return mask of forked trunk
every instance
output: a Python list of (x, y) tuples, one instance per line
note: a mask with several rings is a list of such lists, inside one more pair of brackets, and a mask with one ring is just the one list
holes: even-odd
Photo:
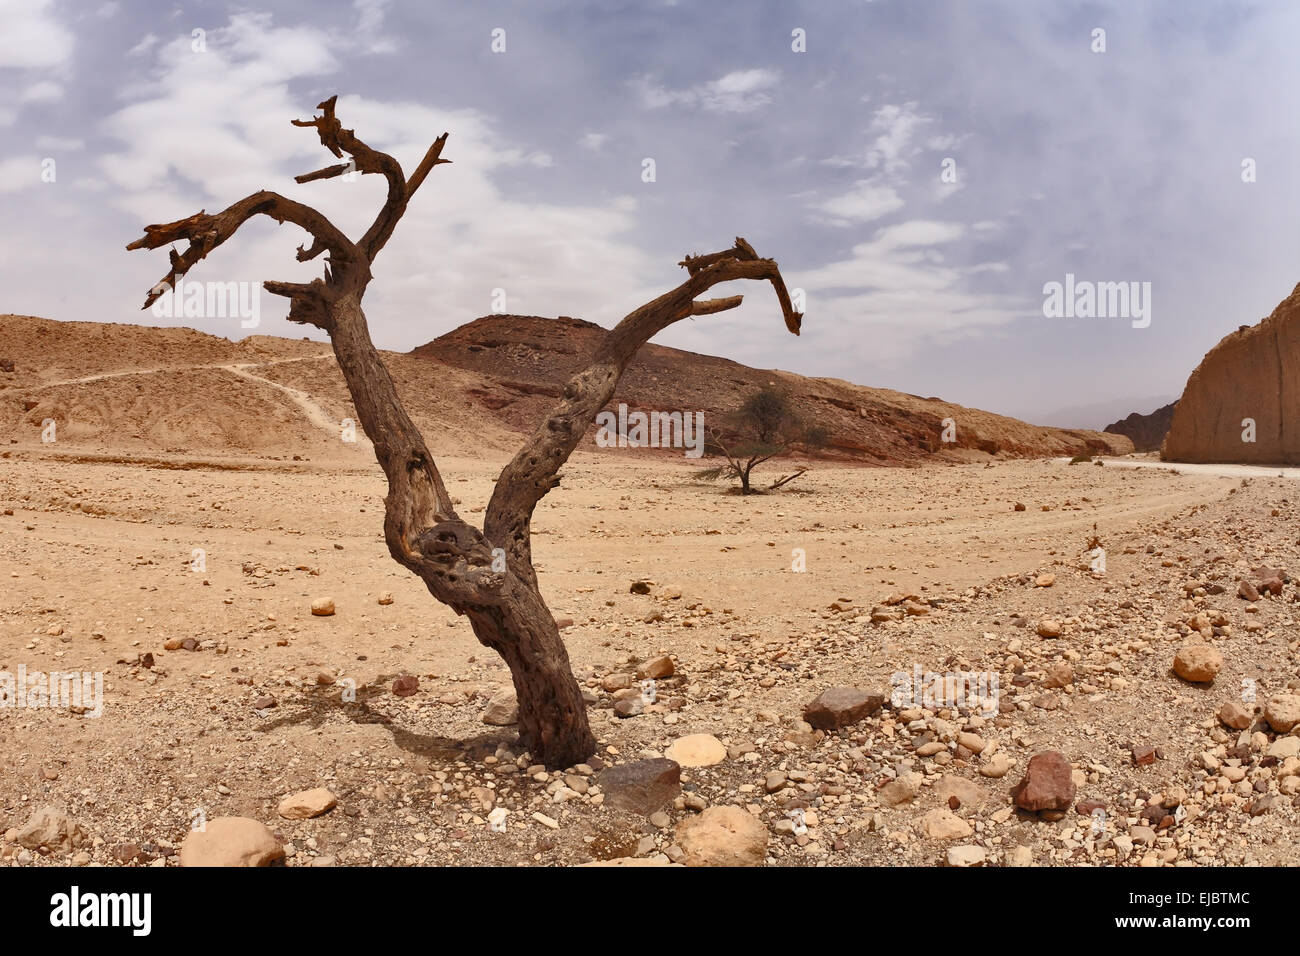
[[(596, 743), (590, 731), (584, 703), (554, 618), (536, 588), (535, 577), (520, 567), (501, 572), (513, 579), (508, 586), (492, 590), (480, 604), (474, 592), (441, 565), (409, 560), (414, 547), (410, 534), (434, 522), (435, 512), (450, 510), (450, 503), (437, 500), (445, 494), (429, 469), (430, 458), (399, 401), (389, 373), (370, 341), (364, 316), (357, 301), (345, 300), (334, 304), (332, 342), (360, 418), (389, 479), (386, 531), (391, 554), (423, 578), (435, 598), (467, 614), (479, 642), (498, 653), (510, 669), (518, 701), (520, 740), (535, 760), (552, 768), (564, 768), (583, 762), (595, 752)], [(458, 548), (473, 537), (483, 540), (478, 531), (456, 520), (462, 530), (455, 538)], [(418, 518), (410, 521), (413, 504)], [(468, 551), (460, 558), (475, 560)], [(486, 549), (497, 542), (483, 541)]]

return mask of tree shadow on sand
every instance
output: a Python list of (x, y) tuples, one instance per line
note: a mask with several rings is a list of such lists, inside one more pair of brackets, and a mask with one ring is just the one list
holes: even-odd
[(322, 687), (308, 692), (304, 707), (283, 714), (257, 727), (258, 732), (268, 733), (284, 727), (305, 725), (314, 729), (320, 728), (332, 716), (340, 715), (355, 724), (377, 724), (386, 728), (399, 749), (434, 762), (449, 763), (463, 759), (478, 760), (487, 755), (495, 754), (500, 746), (516, 749), (518, 735), (508, 729), (489, 731), (464, 739), (457, 739), (443, 735), (418, 733), (400, 726), (392, 716), (375, 711), (370, 704), (370, 700), (389, 694), (385, 686), (391, 676), (381, 676), (372, 684), (356, 687), (356, 702), (344, 702), (337, 688)]

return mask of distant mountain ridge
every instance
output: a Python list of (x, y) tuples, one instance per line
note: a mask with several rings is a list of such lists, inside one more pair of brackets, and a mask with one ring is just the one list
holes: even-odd
[(1168, 432), (1178, 402), (1174, 401), (1147, 414), (1133, 412), (1125, 418), (1106, 426), (1104, 431), (1127, 436), (1133, 441), (1135, 450), (1142, 452), (1159, 450)]
[[(58, 439), (48, 452), (250, 456), (287, 460), (341, 459), (367, 468), (374, 464), (362, 435), (354, 444), (339, 440), (346, 420), (357, 416), (328, 344), (300, 339), (254, 336), (236, 342), (188, 329), (53, 320), (0, 315), (0, 443), (42, 448), (42, 422), (56, 421)], [(726, 359), (647, 344), (628, 367), (612, 404), (625, 403), (631, 410), (703, 412), (706, 426), (737, 408), (753, 391), (770, 384), (786, 392), (801, 415), (829, 432), (829, 443), (817, 456), (878, 465), (909, 465), (929, 461), (979, 461), (991, 455), (1034, 457), (1092, 453), (1125, 454), (1134, 447), (1126, 437), (1101, 432), (1044, 427), (942, 401), (830, 379), (754, 369)], [(568, 378), (590, 360), (606, 330), (574, 318), (493, 315), (477, 319), (408, 353), (382, 353), (400, 393), (435, 454), (476, 456), (514, 451), (556, 403)], [(597, 449), (594, 426), (578, 448), (612, 454), (670, 454), (662, 451)]]
[[(1034, 426), (1009, 417), (896, 391), (857, 385), (839, 379), (806, 377), (783, 371), (756, 369), (722, 358), (651, 344), (644, 345), (624, 374), (614, 399), (633, 409), (703, 411), (707, 422), (736, 409), (751, 393), (769, 384), (787, 392), (801, 416), (827, 429), (831, 438), (822, 455), (881, 464), (913, 463), (935, 457), (961, 460), (984, 455), (1039, 456), (1090, 453), (1125, 454), (1133, 449), (1124, 437), (1093, 431)], [(568, 378), (587, 364), (606, 331), (596, 324), (568, 317), (493, 315), (481, 317), (413, 350), (409, 355), (482, 375), (491, 386), (474, 396), (512, 427), (530, 430), (558, 396)], [(948, 418), (954, 422), (955, 442), (942, 441)]]

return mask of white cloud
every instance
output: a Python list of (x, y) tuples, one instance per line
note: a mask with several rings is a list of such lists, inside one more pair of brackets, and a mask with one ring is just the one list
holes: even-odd
[(43, 103), (54, 102), (62, 99), (64, 92), (63, 87), (53, 81), (38, 81), (23, 89), (19, 97), (21, 103)]
[(876, 220), (903, 207), (904, 201), (893, 187), (862, 179), (848, 192), (814, 204), (813, 208), (823, 214), (823, 218), (830, 224), (844, 226)]
[(44, 185), (41, 180), (42, 167), (40, 159), (33, 157), (11, 157), (0, 160), (0, 193), (15, 192)]
[(884, 227), (869, 241), (853, 246), (850, 257), (792, 275), (791, 283), (806, 290), (814, 328), (842, 329), (870, 326), (870, 357), (872, 361), (901, 359), (938, 334), (948, 339), (972, 334), (979, 329), (1004, 324), (1025, 315), (1026, 301), (1003, 294), (974, 290), (972, 278), (985, 273), (1006, 273), (1007, 263), (984, 262), (969, 266), (947, 266), (940, 248), (964, 240), (970, 231), (960, 223), (917, 219)]
[(358, 15), (355, 39), (367, 54), (387, 54), (396, 51), (396, 42), (381, 35), (389, 0), (354, 0), (354, 7)]
[(919, 128), (933, 120), (916, 111), (916, 103), (911, 102), (900, 105), (884, 105), (875, 112), (870, 130), (877, 134), (867, 152), (866, 161), (868, 168), (882, 168), (888, 173), (908, 166), (908, 157), (919, 151), (913, 145), (912, 141)]
[(132, 57), (141, 56), (147, 53), (155, 47), (159, 41), (158, 36), (152, 33), (148, 33), (134, 46), (127, 51), (127, 55)]
[(33, 68), (47, 68), (61, 65), (71, 57), (75, 38), (61, 23), (52, 10), (51, 0), (0, 0), (0, 67)]
[(753, 111), (769, 104), (772, 99), (771, 90), (779, 81), (779, 72), (767, 69), (752, 69), (732, 72), (710, 82), (679, 90), (670, 90), (643, 76), (634, 82), (640, 91), (643, 105), (651, 110), (676, 105), (722, 113), (741, 113)]
[(41, 136), (36, 139), (35, 144), (38, 149), (53, 152), (70, 152), (83, 150), (85, 146), (84, 140), (77, 138), (68, 138), (52, 136)]
[(580, 145), (587, 149), (598, 151), (608, 142), (609, 138), (608, 134), (593, 132), (588, 132), (581, 137), (580, 141)]

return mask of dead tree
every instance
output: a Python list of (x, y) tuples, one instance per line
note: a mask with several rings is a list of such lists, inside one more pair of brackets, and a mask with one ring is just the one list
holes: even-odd
[[(388, 185), (387, 200), (361, 239), (352, 241), (317, 210), (273, 192), (260, 191), (211, 216), (202, 211), (183, 220), (150, 226), (127, 249), (152, 249), (187, 239), (185, 252), (170, 251), (171, 270), (146, 298), (146, 308), (255, 215), (293, 224), (307, 232), (311, 243), (297, 248), (299, 262), (326, 254), (324, 276), (307, 283), (265, 281), (266, 291), (289, 298), (289, 320), (314, 326), (328, 334), (361, 423), (388, 481), (384, 529), (392, 558), (421, 578), (434, 597), (469, 619), (478, 641), (497, 652), (509, 666), (518, 698), (520, 739), (536, 759), (551, 767), (569, 767), (589, 757), (595, 749), (582, 698), (555, 621), (541, 596), (531, 558), (530, 521), (537, 503), (560, 481), (559, 472), (598, 413), (611, 400), (622, 373), (639, 348), (662, 329), (689, 316), (711, 314), (739, 306), (741, 295), (698, 301), (697, 296), (719, 283), (744, 279), (770, 281), (775, 288), (788, 330), (798, 335), (802, 316), (794, 310), (775, 260), (760, 258), (743, 238), (723, 252), (688, 256), (680, 263), (690, 274), (683, 283), (630, 313), (606, 335), (589, 365), (569, 379), (559, 402), (499, 475), (480, 530), (459, 517), (423, 438), (403, 406), (390, 375), (371, 340), (361, 303), (371, 276), (370, 267), (430, 171), (441, 163), (447, 133), (437, 138), (409, 178), (392, 156), (367, 146), (335, 118), (335, 96), (318, 105), (321, 116), (292, 124), (315, 128), (323, 145), (344, 162), (296, 177), (299, 184), (355, 172), (384, 175)], [(495, 549), (504, 551), (505, 571), (493, 570)]]

